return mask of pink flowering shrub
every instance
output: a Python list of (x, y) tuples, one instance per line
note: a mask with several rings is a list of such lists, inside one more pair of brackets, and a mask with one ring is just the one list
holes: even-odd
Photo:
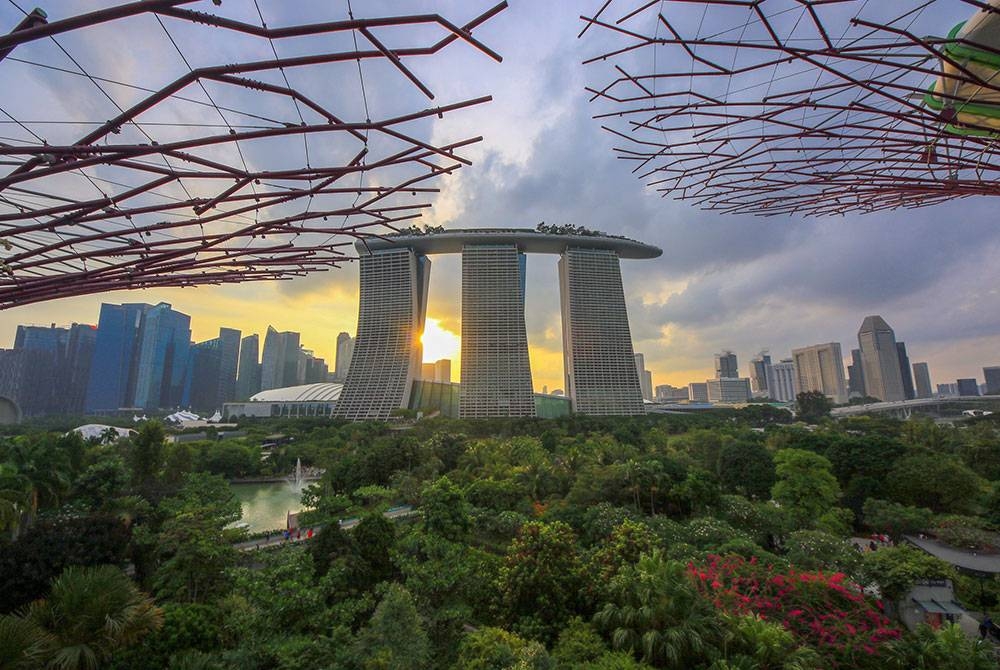
[(742, 557), (709, 555), (703, 565), (688, 564), (688, 571), (698, 589), (721, 610), (731, 614), (756, 613), (763, 619), (780, 623), (803, 643), (813, 647), (829, 660), (829, 667), (856, 667), (872, 664), (883, 651), (884, 645), (900, 637), (900, 632), (881, 611), (881, 604), (863, 595), (859, 587), (848, 581), (843, 573), (831, 573), (798, 571), (793, 568), (783, 571), (776, 567), (760, 564), (753, 558), (747, 560)]

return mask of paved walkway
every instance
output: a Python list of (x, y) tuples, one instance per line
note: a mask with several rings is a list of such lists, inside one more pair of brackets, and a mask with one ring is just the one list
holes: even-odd
[[(324, 524), (319, 524), (299, 529), (291, 535), (289, 539), (285, 539), (283, 533), (274, 533), (266, 537), (247, 540), (233, 545), (238, 551), (251, 551), (283, 544), (302, 542), (310, 539), (309, 534), (310, 529), (314, 535), (322, 530)], [(392, 508), (383, 513), (384, 518), (395, 520), (415, 515), (420, 512), (409, 505), (405, 505)], [(350, 530), (356, 527), (361, 521), (360, 516), (339, 520), (339, 525), (342, 530)]]

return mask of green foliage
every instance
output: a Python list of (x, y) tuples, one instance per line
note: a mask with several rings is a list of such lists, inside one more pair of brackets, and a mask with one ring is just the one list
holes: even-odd
[(50, 581), (70, 565), (85, 566), (107, 564), (124, 565), (131, 532), (119, 519), (109, 515), (81, 516), (40, 521), (14, 542), (0, 541), (0, 613), (13, 611), (44, 595), (48, 590)]
[(1000, 480), (1000, 439), (995, 428), (989, 423), (982, 422), (974, 424), (964, 431), (964, 441), (960, 450), (960, 454), (965, 463), (978, 474), (986, 479), (994, 481)]
[(797, 394), (796, 399), (796, 414), (798, 419), (807, 423), (819, 423), (822, 419), (828, 418), (833, 405), (831, 401), (821, 391), (805, 391)]
[(500, 628), (486, 627), (467, 634), (459, 646), (458, 659), (453, 666), (453, 670), (553, 670), (553, 664), (543, 646), (537, 642), (529, 641)]
[(381, 514), (369, 514), (362, 519), (352, 532), (355, 550), (350, 567), (354, 582), (360, 589), (365, 590), (380, 582), (392, 579), (395, 573), (390, 553), (395, 540), (395, 530), (393, 524)]
[[(65, 565), (95, 560), (134, 564), (139, 582), (155, 589), (164, 606), (164, 627), (103, 662), (112, 670), (168, 669), (259, 670), (490, 667), (646, 670), (655, 666), (696, 670), (856, 667), (892, 669), (880, 647), (872, 658), (844, 625), (877, 614), (849, 580), (900, 594), (916, 579), (944, 575), (955, 580), (957, 598), (969, 607), (989, 608), (1000, 587), (965, 578), (919, 553), (885, 549), (863, 557), (841, 538), (852, 532), (853, 513), (880, 533), (927, 529), (963, 546), (982, 546), (999, 491), (971, 473), (987, 473), (995, 437), (991, 427), (941, 428), (930, 422), (865, 417), (823, 421), (816, 428), (781, 424), (788, 416), (729, 410), (694, 415), (469, 421), (434, 418), (398, 431), (378, 423), (351, 424), (325, 419), (258, 419), (245, 421), (246, 439), (165, 445), (148, 426), (138, 439), (98, 444), (20, 428), (17, 437), (0, 438), (0, 524), (21, 526), (17, 542), (0, 542), (1, 607), (17, 608), (44, 594)], [(310, 541), (240, 554), (229, 545), (241, 534), (224, 526), (239, 517), (239, 505), (220, 476), (288, 472), (298, 458), (327, 472), (303, 494), (304, 522), (324, 525)], [(0, 659), (19, 657), (32, 645), (25, 619), (0, 618)], [(918, 483), (940, 498), (945, 489), (926, 474), (943, 463), (948, 494), (936, 509), (958, 511), (966, 516), (935, 516), (911, 500)], [(378, 511), (396, 501), (413, 504), (420, 516), (387, 521)], [(277, 431), (290, 437), (261, 463), (257, 444)], [(819, 620), (853, 651), (840, 653), (808, 625)], [(778, 576), (797, 592), (793, 603), (771, 579)], [(361, 516), (361, 524), (344, 532), (336, 521)], [(744, 566), (738, 575), (722, 575), (726, 566)], [(884, 621), (886, 640), (898, 633)], [(736, 615), (766, 613), (766, 620)]]
[(937, 538), (945, 543), (958, 548), (976, 552), (986, 550), (992, 551), (998, 548), (995, 534), (988, 532), (977, 518), (958, 515), (952, 515), (936, 518), (932, 532)]
[(658, 667), (685, 668), (707, 662), (722, 634), (722, 627), (709, 602), (700, 596), (690, 581), (683, 563), (665, 560), (658, 551), (642, 557), (637, 566), (617, 577), (615, 587), (617, 594), (613, 601), (605, 604), (595, 616), (595, 622), (609, 637), (613, 648), (630, 652), (645, 662)]
[(903, 638), (895, 643), (892, 648), (889, 667), (895, 670), (910, 670), (916, 668), (923, 670), (993, 670), (997, 667), (995, 654), (992, 645), (978, 639), (972, 639), (956, 624), (947, 624), (937, 631), (922, 624), (914, 634)]
[(175, 497), (162, 501), (161, 510), (169, 515), (163, 524), (156, 540), (157, 551), (162, 561), (155, 574), (155, 589), (158, 595), (183, 602), (198, 602), (206, 600), (225, 590), (228, 580), (225, 572), (236, 563), (236, 553), (224, 530), (225, 526), (240, 518), (240, 506), (227, 482), (216, 475), (194, 474), (186, 477), (184, 485)]
[(602, 639), (592, 626), (578, 617), (573, 617), (560, 633), (551, 653), (552, 658), (558, 668), (576, 668), (585, 663), (596, 661), (607, 652), (607, 647)]
[(893, 500), (905, 505), (928, 508), (938, 513), (970, 514), (977, 510), (980, 496), (986, 492), (985, 482), (957, 458), (942, 453), (920, 453), (901, 459), (889, 473), (886, 485)]
[(430, 658), (429, 641), (411, 595), (406, 589), (396, 584), (391, 584), (367, 625), (359, 634), (356, 651), (361, 667), (382, 670), (420, 670), (426, 667)]
[(800, 527), (808, 526), (834, 505), (840, 496), (840, 489), (837, 481), (831, 472), (831, 464), (826, 458), (814, 453), (798, 449), (783, 449), (775, 454), (776, 469), (778, 480), (772, 489), (772, 497), (780, 504), (787, 507), (790, 515)]
[(159, 475), (163, 462), (165, 447), (165, 432), (162, 424), (156, 421), (147, 421), (140, 426), (136, 435), (127, 441), (126, 456), (131, 470), (134, 485), (141, 487), (149, 487)]
[(854, 513), (849, 509), (841, 507), (833, 507), (821, 515), (816, 521), (815, 525), (816, 529), (840, 537), (847, 537), (852, 534), (854, 518)]
[(719, 458), (720, 482), (727, 491), (739, 494), (751, 499), (766, 500), (770, 497), (770, 493), (776, 477), (774, 459), (764, 446), (755, 442), (734, 441), (723, 446)]
[(865, 501), (863, 508), (864, 521), (867, 526), (878, 532), (888, 534), (894, 542), (898, 542), (902, 539), (903, 535), (916, 533), (927, 529), (930, 525), (933, 514), (929, 509), (914, 507), (879, 499), (871, 498)]
[(953, 579), (955, 575), (953, 568), (946, 563), (918, 549), (908, 545), (902, 545), (894, 547), (887, 547), (863, 554), (861, 573), (865, 581), (878, 586), (884, 598), (895, 602), (904, 596), (918, 580), (937, 579)]
[(506, 620), (515, 624), (531, 618), (540, 625), (539, 635), (552, 640), (575, 611), (582, 582), (580, 561), (575, 547), (576, 539), (570, 527), (560, 522), (548, 523), (533, 522), (524, 525), (510, 546), (497, 579), (500, 601)]
[(424, 526), (427, 531), (452, 541), (459, 541), (467, 535), (471, 526), (468, 505), (460, 489), (446, 477), (442, 477), (437, 480), (424, 486), (421, 492), (421, 508), (424, 518)]
[(851, 574), (855, 571), (861, 560), (861, 556), (851, 543), (840, 538), (822, 531), (812, 530), (802, 530), (791, 533), (786, 544), (788, 561), (797, 567), (809, 570), (838, 570)]
[(726, 629), (724, 646), (726, 658), (720, 663), (713, 664), (709, 669), (734, 668), (747, 666), (756, 670), (820, 670), (823, 666), (823, 660), (813, 649), (799, 645), (794, 636), (779, 623), (766, 621), (756, 615), (724, 616)]
[[(115, 650), (135, 644), (162, 625), (162, 613), (148, 596), (139, 591), (122, 571), (113, 566), (80, 567), (73, 566), (66, 569), (53, 583), (48, 597), (34, 602), (22, 617), (8, 615), (0, 629), (4, 637), (0, 643), (5, 655), (20, 645), (24, 665), (33, 662), (50, 667), (77, 670), (95, 668), (108, 659)], [(30, 646), (24, 647), (25, 639), (30, 639)], [(10, 619), (21, 619), (20, 624)], [(17, 667), (17, 660), (10, 667)]]

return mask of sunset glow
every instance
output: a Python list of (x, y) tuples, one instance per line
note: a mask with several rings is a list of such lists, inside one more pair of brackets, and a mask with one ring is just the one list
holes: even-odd
[(439, 319), (427, 318), (421, 340), (423, 347), (423, 362), (432, 362), (442, 359), (451, 359), (453, 366), (457, 366), (460, 358), (461, 346), (461, 339), (459, 335), (444, 328)]

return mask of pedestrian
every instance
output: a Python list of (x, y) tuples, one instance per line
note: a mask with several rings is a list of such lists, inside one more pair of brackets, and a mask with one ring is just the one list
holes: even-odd
[(313, 536), (313, 530), (311, 527), (307, 532), (307, 539), (311, 539)]
[(874, 540), (869, 541), (869, 547), (870, 551), (874, 551), (873, 552), (877, 550), (877, 546)]
[(991, 631), (993, 624), (992, 620), (988, 614), (987, 614), (983, 621), (979, 624), (979, 631), (981, 638), (985, 640)]
[(302, 533), (300, 528), (297, 532), (296, 539), (301, 541)]

